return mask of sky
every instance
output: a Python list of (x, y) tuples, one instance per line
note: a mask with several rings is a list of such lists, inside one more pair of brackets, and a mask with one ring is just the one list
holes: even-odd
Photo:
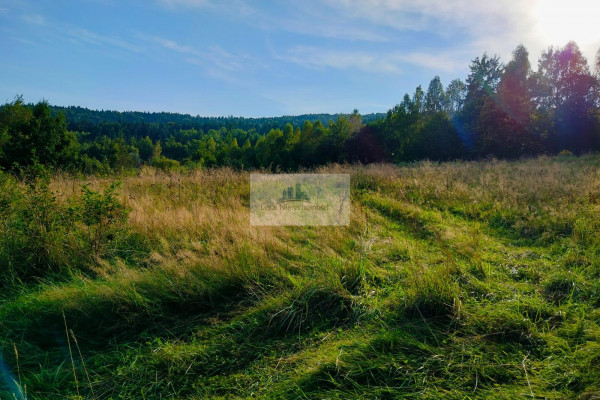
[(21, 94), (26, 102), (46, 100), (52, 104), (124, 111), (165, 111), (207, 116), (234, 116), (257, 117), (314, 113), (385, 112), (401, 101), (405, 92), (413, 93), (418, 84), (426, 89), (432, 77), (439, 74), (445, 86), (454, 78), (465, 79), (472, 59), (486, 52), (508, 62), (515, 47), (522, 43), (529, 51), (534, 69), (541, 52), (551, 46), (563, 46), (570, 40), (575, 40), (592, 66), (600, 43), (600, 0), (496, 0), (492, 1), (446, 0), (80, 0), (0, 0), (0, 101), (5, 104)]

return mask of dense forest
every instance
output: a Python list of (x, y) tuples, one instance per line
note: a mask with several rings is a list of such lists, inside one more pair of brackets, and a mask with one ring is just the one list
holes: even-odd
[(445, 87), (437, 76), (432, 79), (426, 91), (420, 86), (386, 114), (372, 114), (362, 117), (357, 110), (347, 115), (311, 115), (270, 118), (205, 117), (166, 113), (94, 111), (79, 107), (52, 107), (45, 101), (26, 105), (21, 97), (0, 107), (0, 168), (11, 169), (36, 163), (54, 168), (92, 173), (106, 173), (150, 164), (160, 168), (229, 166), (239, 169), (265, 168), (291, 170), (334, 162), (362, 162), (471, 159), (490, 157), (509, 158), (566, 152), (578, 154), (600, 150), (600, 59), (591, 67), (575, 42), (571, 42), (561, 48), (550, 47), (541, 54), (536, 71), (531, 70), (527, 48), (519, 45), (514, 51), (511, 60), (505, 64), (496, 56), (483, 55), (472, 60), (466, 82), (456, 78)]

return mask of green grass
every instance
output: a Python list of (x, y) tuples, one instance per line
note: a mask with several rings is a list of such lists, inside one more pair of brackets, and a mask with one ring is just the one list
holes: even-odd
[[(148, 169), (133, 177), (123, 177), (119, 197), (130, 215), (125, 226), (107, 224), (106, 234), (92, 236), (84, 222), (68, 215), (69, 205), (81, 204), (81, 183), (100, 193), (111, 181), (91, 177), (84, 182), (68, 177), (54, 176), (47, 192), (29, 192), (21, 183), (3, 174), (1, 181), (3, 214), (0, 261), (0, 399), (176, 399), (451, 398), (571, 398), (594, 399), (600, 394), (600, 158), (595, 156), (542, 158), (514, 162), (422, 163), (406, 166), (328, 166), (316, 172), (352, 173), (352, 219), (350, 227), (289, 227), (255, 228), (248, 226), (248, 175), (225, 169), (171, 175)], [(44, 258), (22, 253), (24, 249), (43, 249)], [(83, 250), (88, 248), (103, 249), (91, 256)], [(51, 214), (31, 213), (50, 206)]]

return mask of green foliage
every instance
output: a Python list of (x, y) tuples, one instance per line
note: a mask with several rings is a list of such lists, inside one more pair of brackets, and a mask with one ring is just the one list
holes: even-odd
[(67, 131), (66, 122), (63, 115), (52, 116), (50, 107), (47, 102), (40, 102), (32, 107), (24, 106), (21, 97), (0, 107), (0, 167), (9, 168), (32, 165), (36, 162), (46, 166), (66, 168), (72, 168), (76, 166), (79, 153), (79, 147), (76, 136), (72, 133)]
[(82, 188), (82, 195), (72, 200), (68, 203), (60, 202), (56, 194), (50, 188), (50, 177), (46, 169), (38, 163), (23, 170), (24, 181), (20, 182), (6, 175), (2, 175), (1, 184), (3, 190), (0, 202), (3, 206), (0, 245), (0, 286), (9, 285), (13, 286), (19, 282), (54, 277), (62, 279), (76, 272), (89, 273), (91, 265), (97, 257), (112, 257), (118, 255), (122, 242), (127, 240), (130, 234), (126, 226), (128, 211), (116, 196), (117, 183), (111, 184), (102, 194), (91, 190), (86, 184)]
[(155, 167), (164, 171), (174, 170), (178, 168), (180, 164), (178, 161), (170, 159), (164, 156), (159, 156), (161, 157), (153, 158), (149, 164)]
[(4, 213), (4, 231), (0, 245), (0, 253), (4, 267), (0, 274), (0, 285), (10, 281), (28, 280), (35, 276), (39, 277), (53, 273), (66, 272), (72, 267), (74, 262), (72, 251), (75, 244), (70, 230), (74, 221), (63, 206), (58, 203), (56, 196), (49, 188), (49, 173), (39, 164), (35, 164), (24, 170), (25, 188), (14, 180), (4, 184), (8, 190), (4, 201), (7, 206)]
[(76, 214), (76, 219), (81, 221), (84, 226), (87, 233), (87, 240), (91, 252), (95, 257), (104, 256), (111, 243), (119, 239), (123, 234), (126, 228), (126, 223), (128, 215), (128, 210), (119, 200), (116, 196), (116, 190), (120, 186), (120, 182), (115, 182), (111, 184), (101, 193), (91, 190), (88, 185), (82, 185), (82, 195), (78, 200), (69, 210)]

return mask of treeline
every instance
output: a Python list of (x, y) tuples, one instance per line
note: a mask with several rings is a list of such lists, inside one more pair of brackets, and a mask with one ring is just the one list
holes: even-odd
[(564, 150), (575, 154), (600, 150), (600, 83), (598, 75), (599, 59), (596, 64), (596, 76), (592, 72), (587, 60), (573, 41), (562, 48), (550, 48), (541, 55), (536, 73), (531, 70), (527, 50), (522, 45), (516, 48), (509, 63), (504, 66), (497, 56), (484, 55), (473, 60), (466, 82), (456, 79), (444, 88), (438, 76), (432, 80), (425, 93), (419, 85), (412, 97), (406, 94), (402, 102), (389, 112), (384, 120), (374, 124), (379, 136), (395, 161), (402, 161), (422, 159), (445, 160), (460, 158), (479, 158), (489, 156), (508, 158), (545, 154), (554, 154)]
[(93, 111), (78, 107), (58, 108), (43, 102), (33, 105), (25, 105), (21, 98), (0, 107), (0, 167), (6, 169), (37, 163), (63, 169), (77, 170), (87, 173), (102, 173), (149, 164), (160, 168), (230, 166), (239, 169), (266, 168), (288, 170), (334, 162), (361, 162), (470, 159), (486, 157), (513, 158), (566, 151), (578, 153), (600, 150), (600, 84), (597, 61), (595, 74), (575, 43), (571, 42), (562, 48), (550, 48), (541, 55), (536, 73), (532, 71), (526, 49), (522, 45), (516, 48), (510, 61), (505, 66), (497, 56), (484, 55), (473, 59), (466, 82), (456, 78), (445, 89), (439, 77), (434, 77), (425, 92), (419, 85), (412, 96), (406, 94), (401, 102), (385, 115), (372, 114), (364, 119), (356, 110), (350, 115), (318, 115), (256, 119), (227, 117), (213, 118), (167, 113)]
[[(345, 162), (353, 151), (347, 149), (351, 142), (350, 138), (363, 127), (362, 117), (357, 111), (349, 115), (338, 115), (325, 125), (318, 119), (314, 122), (304, 121), (300, 127), (288, 122), (281, 128), (271, 129), (265, 134), (253, 129), (247, 131), (236, 127), (203, 130), (194, 128), (183, 129), (180, 122), (134, 124), (113, 122), (102, 122), (93, 126), (92, 132), (68, 130), (64, 112), (54, 113), (46, 101), (33, 105), (26, 105), (20, 97), (13, 102), (0, 107), (0, 167), (8, 169), (35, 163), (63, 169), (79, 170), (86, 173), (107, 173), (125, 168), (133, 168), (148, 164), (164, 169), (175, 168), (179, 166), (196, 167), (230, 166), (238, 169), (263, 168), (278, 168), (286, 170), (294, 170), (301, 166), (313, 166), (328, 162)], [(133, 127), (148, 129), (145, 136), (132, 130)]]
[[(67, 107), (52, 106), (51, 109), (54, 114), (63, 113), (67, 121), (67, 128), (72, 131), (88, 132), (92, 138), (105, 135), (113, 138), (121, 135), (138, 138), (150, 137), (153, 141), (166, 139), (180, 130), (188, 130), (192, 129), (207, 132), (211, 129), (218, 130), (222, 128), (231, 129), (240, 129), (265, 134), (272, 129), (282, 128), (286, 123), (290, 123), (294, 126), (300, 126), (307, 120), (314, 122), (319, 121), (326, 126), (330, 120), (336, 120), (341, 114), (307, 114), (291, 116), (252, 118), (228, 116), (224, 117), (212, 117), (192, 116), (188, 114), (161, 112), (124, 112), (105, 110), (99, 111), (75, 106)], [(368, 123), (385, 117), (385, 113), (372, 113), (362, 116), (363, 122)]]

